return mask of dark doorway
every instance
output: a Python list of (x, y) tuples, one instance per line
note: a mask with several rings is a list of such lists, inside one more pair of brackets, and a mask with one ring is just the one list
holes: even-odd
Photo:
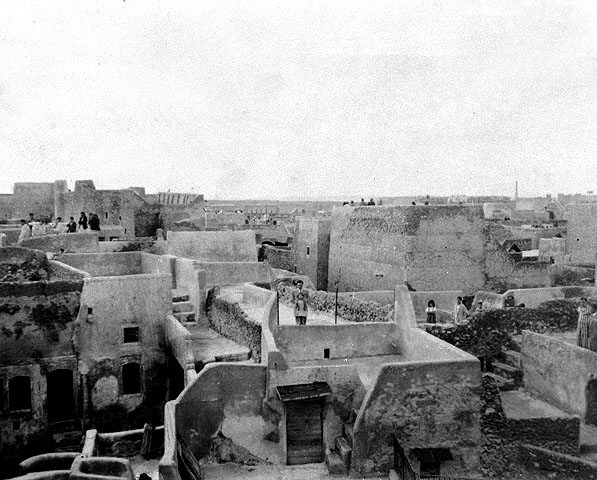
[(408, 459), (403, 449), (400, 444), (397, 440), (395, 436), (392, 436), (392, 440), (394, 451), (394, 469), (398, 474), (401, 479), (406, 480), (417, 480), (418, 476), (415, 472)]
[(325, 400), (321, 398), (292, 401), (285, 402), (286, 412), (287, 452), (287, 465), (314, 463), (322, 462), (324, 459), (323, 442), (323, 407)]
[(586, 405), (585, 419), (585, 423), (590, 424), (597, 425), (597, 379), (591, 379), (587, 384), (585, 391)]
[(65, 369), (59, 369), (51, 372), (47, 375), (47, 398), (48, 420), (49, 423), (59, 422), (74, 419), (74, 412), (73, 377), (73, 371)]

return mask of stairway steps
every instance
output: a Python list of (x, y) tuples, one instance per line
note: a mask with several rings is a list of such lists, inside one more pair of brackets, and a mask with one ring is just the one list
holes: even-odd
[(482, 375), (492, 377), (496, 382), (500, 390), (503, 391), (515, 390), (517, 388), (515, 384), (514, 380), (507, 378), (501, 376), (494, 373), (485, 373)]
[(176, 312), (173, 314), (179, 321), (180, 322), (184, 324), (186, 322), (194, 322), (195, 320), (195, 312), (193, 311), (191, 312)]
[(185, 292), (184, 292), (173, 290), (172, 293), (172, 301), (175, 303), (180, 302), (184, 302), (189, 301), (189, 295)]
[(504, 378), (513, 380), (516, 386), (522, 386), (522, 371), (519, 369), (510, 365), (499, 362), (493, 362), (492, 365), (492, 372)]
[(329, 475), (340, 475), (345, 476), (347, 473), (346, 467), (340, 456), (337, 452), (333, 451), (326, 455), (326, 464), (328, 471)]
[(194, 310), (194, 306), (191, 302), (187, 301), (183, 301), (185, 302), (179, 302), (173, 303), (173, 312), (175, 313), (186, 312), (190, 312)]
[(339, 454), (341, 459), (345, 466), (346, 471), (348, 471), (350, 465), (351, 455), (352, 449), (347, 439), (342, 436), (338, 436), (335, 440), (335, 451)]
[(513, 350), (503, 350), (502, 353), (503, 363), (507, 364), (516, 368), (521, 369), (522, 367), (522, 357), (521, 353)]

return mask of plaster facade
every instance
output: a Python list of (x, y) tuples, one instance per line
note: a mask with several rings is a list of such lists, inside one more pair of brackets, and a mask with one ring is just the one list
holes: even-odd
[(595, 259), (595, 252), (597, 252), (597, 204), (574, 204), (568, 205), (566, 209), (567, 229), (567, 249), (566, 253), (570, 256), (570, 262), (577, 264), (592, 264)]
[(292, 248), (296, 266), (295, 272), (301, 275), (309, 276), (318, 290), (326, 290), (328, 287), (328, 261), (330, 246), (330, 235), (331, 219), (318, 219), (299, 217)]

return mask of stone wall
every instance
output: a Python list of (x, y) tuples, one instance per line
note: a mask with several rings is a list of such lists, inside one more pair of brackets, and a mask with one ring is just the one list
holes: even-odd
[(531, 445), (525, 444), (521, 446), (521, 459), (529, 471), (538, 471), (552, 478), (559, 478), (556, 472), (565, 474), (567, 478), (571, 478), (587, 480), (597, 480), (597, 465), (593, 462), (569, 455), (555, 452), (549, 450)]
[[(365, 301), (343, 295), (339, 295), (337, 304), (338, 312), (338, 316), (344, 320), (352, 322), (386, 322), (391, 321), (391, 313), (393, 309), (393, 299), (391, 304), (382, 305), (372, 301)], [(326, 312), (332, 316), (335, 314), (336, 304), (335, 293), (331, 293), (320, 291), (310, 291), (308, 302), (309, 307), (313, 310)], [(279, 289), (280, 295), (283, 300), (290, 305), (293, 289), (294, 288), (280, 284)]]
[(482, 457), (484, 472), (490, 476), (499, 475), (513, 467), (520, 461), (521, 444), (530, 444), (535, 446), (547, 448), (553, 451), (571, 454), (579, 454), (579, 417), (569, 418), (533, 418), (519, 419), (507, 418), (503, 411), (499, 390), (493, 378), (483, 377), (483, 383), (481, 425), (484, 439)]
[(394, 450), (392, 444), (393, 435), (409, 458), (414, 461), (413, 448), (449, 448), (461, 471), (452, 473), (453, 477), (463, 473), (471, 474), (480, 471), (479, 459), (481, 439), (479, 423), (479, 390), (481, 379), (477, 360), (439, 363), (415, 362), (382, 366), (373, 390), (369, 392), (362, 405), (354, 427), (354, 438), (350, 476), (387, 475), (389, 469), (394, 468)]
[(272, 268), (275, 268), (294, 272), (295, 261), (292, 250), (276, 248), (269, 245), (263, 245), (263, 260), (267, 262)]
[(333, 289), (337, 281), (341, 291), (360, 290), (388, 290), (407, 281), (416, 291), (460, 290), (470, 295), (485, 286), (496, 289), (512, 286), (543, 286), (550, 280), (545, 266), (518, 266), (500, 246), (498, 241), (507, 238), (508, 233), (503, 227), (485, 224), (480, 206), (430, 205), (422, 206), (338, 208), (332, 212), (328, 288)]
[(570, 256), (570, 262), (578, 264), (594, 264), (597, 247), (597, 204), (573, 204), (567, 206), (566, 210), (567, 228), (567, 235), (566, 240), (567, 248), (567, 252)]
[(523, 331), (522, 360), (525, 388), (533, 394), (551, 404), (569, 413), (579, 415), (583, 420), (590, 406), (587, 401), (589, 394), (588, 388), (594, 374), (597, 370), (597, 353), (564, 342), (555, 338), (540, 334)]
[(182, 439), (197, 459), (201, 459), (209, 453), (213, 441), (224, 426), (228, 417), (237, 422), (261, 416), (262, 406), (265, 390), (267, 367), (260, 365), (248, 365), (213, 363), (205, 367), (175, 401), (175, 416), (176, 436)]
[(183, 232), (169, 231), (167, 241), (167, 253), (204, 262), (257, 262), (257, 249), (254, 231), (225, 231), (203, 232)]
[(223, 336), (232, 340), (241, 345), (248, 347), (251, 351), (251, 357), (258, 363), (261, 359), (261, 325), (253, 321), (242, 309), (237, 303), (231, 302), (220, 297), (215, 297), (208, 307), (208, 317), (210, 327)]
[(318, 219), (299, 217), (293, 244), (293, 252), (295, 259), (297, 273), (309, 276), (318, 290), (326, 290), (328, 287), (328, 268), (330, 244), (330, 235), (331, 221), (328, 219)]

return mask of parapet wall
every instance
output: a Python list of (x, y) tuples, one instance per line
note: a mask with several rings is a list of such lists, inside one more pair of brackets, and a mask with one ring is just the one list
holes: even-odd
[(48, 235), (37, 237), (32, 237), (24, 239), (19, 243), (20, 246), (33, 249), (37, 249), (46, 252), (59, 253), (61, 249), (69, 253), (85, 253), (98, 252), (99, 249), (97, 236), (85, 234), (64, 234), (60, 235)]
[(210, 231), (191, 232), (169, 231), (167, 235), (167, 253), (173, 255), (205, 262), (257, 262), (257, 249), (254, 231)]
[(578, 415), (583, 419), (587, 410), (587, 388), (597, 369), (597, 353), (562, 341), (549, 336), (528, 331), (523, 331), (522, 358), (525, 388), (531, 393), (551, 404), (569, 413)]
[(329, 358), (342, 358), (365, 357), (383, 355), (397, 355), (401, 353), (396, 339), (397, 329), (395, 323), (359, 323), (355, 324), (321, 325), (308, 325), (304, 326), (290, 325), (281, 325), (275, 328), (273, 332), (276, 346), (282, 351), (287, 361), (324, 360), (324, 350), (329, 351)]
[(142, 261), (140, 252), (119, 252), (117, 253), (95, 253), (67, 254), (60, 256), (60, 261), (78, 269), (87, 272), (93, 277), (118, 276), (140, 274), (142, 273)]
[(269, 265), (265, 263), (253, 262), (206, 262), (194, 261), (196, 267), (206, 272), (206, 277), (207, 287), (217, 286), (236, 285), (246, 283), (262, 283), (271, 284), (274, 279), (273, 274)]

